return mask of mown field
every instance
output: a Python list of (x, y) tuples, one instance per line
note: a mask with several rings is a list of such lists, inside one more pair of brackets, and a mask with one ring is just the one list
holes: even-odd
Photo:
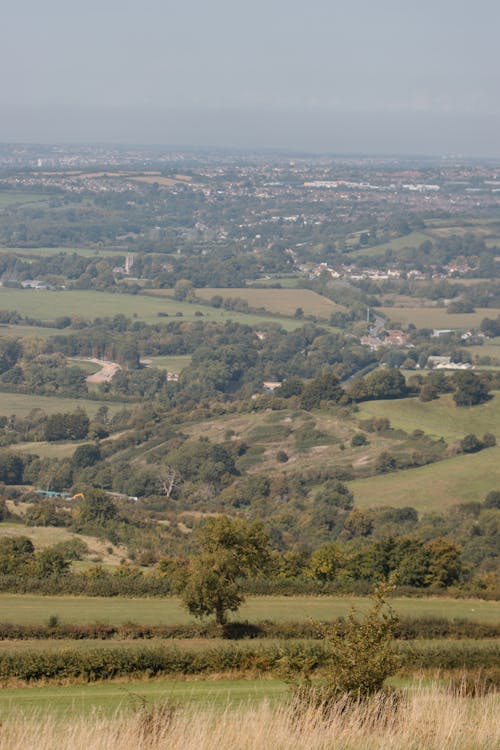
[(447, 441), (460, 439), (469, 433), (475, 433), (480, 437), (486, 432), (494, 433), (500, 441), (500, 392), (493, 393), (493, 398), (484, 404), (471, 407), (456, 407), (451, 394), (446, 394), (433, 401), (425, 403), (416, 398), (374, 401), (366, 402), (359, 406), (359, 418), (364, 419), (385, 417), (389, 419), (392, 427), (410, 432), (416, 429), (420, 429), (434, 437), (444, 437)]
[(29, 337), (49, 338), (62, 333), (61, 329), (49, 327), (36, 326), (14, 325), (0, 325), (0, 336), (6, 336), (15, 338), (22, 337), (20, 338)]
[[(194, 618), (182, 607), (180, 600), (172, 597), (161, 599), (125, 598), (19, 595), (1, 593), (0, 598), (1, 619), (5, 622), (20, 623), (45, 623), (51, 615), (57, 615), (62, 622), (80, 624), (98, 622), (116, 624), (131, 622), (153, 624), (176, 624), (194, 622)], [(371, 607), (370, 599), (351, 596), (251, 596), (232, 619), (240, 621), (258, 622), (268, 619), (278, 622), (317, 620), (331, 620), (347, 614), (353, 606), (362, 613)], [(454, 599), (442, 597), (410, 598), (393, 598), (390, 603), (401, 616), (464, 618), (478, 622), (495, 623), (500, 622), (500, 602), (471, 599)]]
[(171, 701), (176, 704), (207, 705), (225, 708), (229, 703), (236, 705), (240, 703), (253, 704), (266, 700), (273, 702), (288, 695), (290, 689), (283, 680), (260, 678), (262, 679), (199, 679), (195, 680), (175, 679), (136, 680), (132, 682), (105, 682), (94, 684), (36, 686), (20, 688), (1, 688), (0, 693), (0, 719), (4, 718), (15, 710), (24, 713), (36, 710), (45, 711), (50, 708), (59, 714), (87, 714), (96, 711), (106, 714), (121, 710), (139, 709), (142, 704), (149, 705), (156, 702)]
[(31, 203), (35, 203), (48, 200), (48, 196), (44, 194), (38, 194), (33, 192), (11, 191), (0, 191), (0, 208), (7, 208), (11, 206), (22, 205)]
[[(386, 250), (400, 250), (406, 247), (415, 247), (419, 245), (430, 238), (429, 234), (423, 232), (415, 231), (403, 236), (395, 238), (387, 242), (369, 247), (356, 248), (355, 250), (351, 250), (351, 253), (358, 253), (364, 256), (375, 256), (386, 252)], [(351, 241), (355, 245), (359, 240), (358, 236)]]
[(476, 308), (475, 312), (471, 313), (451, 314), (447, 313), (445, 308), (423, 307), (380, 307), (375, 309), (396, 324), (406, 327), (411, 323), (418, 328), (445, 329), (462, 329), (477, 328), (485, 317), (496, 318), (500, 313), (500, 309), (490, 308)]
[(90, 417), (94, 416), (98, 409), (104, 405), (108, 407), (110, 416), (120, 411), (124, 408), (125, 404), (118, 402), (109, 402), (95, 401), (88, 399), (77, 399), (26, 394), (0, 392), (0, 415), (10, 415), (15, 414), (20, 417), (25, 417), (34, 409), (40, 409), (48, 414), (69, 412), (74, 411), (79, 408), (85, 410)]
[(81, 317), (88, 320), (92, 320), (97, 317), (112, 317), (117, 314), (121, 314), (151, 323), (167, 322), (168, 318), (159, 317), (159, 313), (174, 318), (178, 317), (189, 320), (197, 319), (202, 316), (206, 320), (220, 322), (231, 320), (251, 325), (260, 325), (271, 322), (278, 322), (285, 328), (292, 330), (302, 325), (301, 321), (274, 316), (248, 314), (209, 308), (205, 306), (178, 301), (163, 295), (143, 294), (139, 295), (117, 294), (87, 290), (58, 291), (36, 290), (24, 290), (0, 288), (0, 309), (15, 310), (24, 315), (49, 322), (60, 316), (68, 315)]
[(224, 299), (238, 297), (248, 302), (249, 306), (256, 308), (262, 307), (272, 313), (293, 316), (298, 307), (302, 308), (305, 315), (315, 315), (327, 318), (336, 311), (345, 311), (346, 308), (311, 290), (305, 289), (267, 289), (245, 288), (223, 289), (215, 288), (196, 289), (196, 296), (204, 300), (208, 300), (217, 295)]
[(422, 512), (441, 512), (446, 508), (464, 502), (482, 501), (489, 492), (500, 488), (500, 447), (496, 446), (476, 454), (460, 455), (432, 464), (425, 466), (353, 481), (348, 483), (350, 489), (354, 494), (355, 506), (361, 508), (380, 506), (404, 507), (411, 506)]

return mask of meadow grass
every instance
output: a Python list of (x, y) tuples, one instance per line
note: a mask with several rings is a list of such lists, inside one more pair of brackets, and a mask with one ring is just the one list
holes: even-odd
[(386, 252), (386, 250), (400, 250), (407, 247), (415, 247), (419, 245), (423, 242), (430, 239), (430, 235), (423, 232), (415, 231), (406, 235), (392, 239), (387, 242), (369, 247), (356, 248), (350, 251), (349, 254), (358, 253), (364, 256), (376, 256)]
[(213, 288), (201, 288), (196, 290), (196, 296), (204, 300), (209, 300), (216, 295), (220, 296), (224, 299), (229, 298), (240, 298), (248, 302), (251, 307), (257, 308), (262, 307), (273, 313), (293, 316), (299, 306), (306, 315), (315, 315), (328, 318), (331, 314), (337, 311), (344, 311), (348, 309), (311, 290), (305, 289), (287, 289), (233, 288), (229, 289)]
[[(26, 316), (49, 322), (60, 316), (77, 316), (90, 321), (98, 317), (111, 317), (120, 314), (152, 324), (169, 322), (169, 318), (185, 320), (203, 320), (220, 323), (230, 320), (250, 325), (263, 325), (274, 322), (278, 323), (288, 330), (293, 330), (302, 325), (303, 321), (269, 315), (249, 314), (210, 308), (204, 305), (174, 300), (167, 295), (150, 293), (137, 295), (119, 294), (89, 290), (56, 291), (42, 290), (24, 290), (5, 288), (0, 288), (0, 309), (14, 310)], [(169, 317), (160, 317), (159, 312)]]
[(476, 308), (475, 312), (471, 313), (451, 314), (447, 313), (445, 308), (429, 307), (395, 307), (380, 307), (375, 309), (391, 321), (406, 328), (410, 323), (419, 328), (442, 329), (463, 329), (478, 328), (484, 317), (495, 318), (500, 314), (500, 309), (490, 308)]
[(488, 402), (471, 407), (456, 407), (451, 394), (446, 394), (430, 402), (422, 402), (417, 398), (371, 401), (360, 404), (358, 415), (362, 420), (374, 417), (378, 418), (385, 417), (389, 419), (392, 427), (404, 430), (409, 433), (419, 429), (436, 438), (442, 437), (448, 441), (458, 440), (470, 433), (475, 433), (480, 436), (487, 432), (497, 433), (500, 440), (500, 392), (496, 391)]
[[(65, 715), (53, 708), (46, 711), (10, 712), (3, 722), (0, 737), (0, 750), (89, 750), (228, 750), (417, 750), (497, 750), (500, 731), (498, 699), (494, 694), (475, 699), (455, 695), (445, 688), (432, 687), (401, 691), (399, 700), (380, 694), (367, 701), (349, 704), (344, 697), (327, 707), (288, 701), (256, 700), (254, 695), (239, 698), (229, 685), (224, 687), (227, 700), (216, 702), (204, 699), (201, 704), (195, 700), (184, 706), (176, 706), (175, 696), (166, 687), (162, 703), (154, 709), (138, 696), (124, 695), (120, 705), (128, 707), (109, 715), (109, 711), (79, 712), (69, 707)], [(285, 687), (277, 686), (278, 691), (285, 696)]]
[(476, 454), (460, 455), (429, 465), (363, 479), (355, 480), (348, 483), (349, 489), (354, 493), (355, 507), (366, 508), (380, 506), (403, 507), (412, 506), (420, 512), (436, 512), (441, 513), (451, 506), (466, 502), (483, 501), (486, 495), (500, 486), (500, 447), (496, 446)]
[[(183, 608), (179, 599), (173, 597), (161, 598), (90, 597), (23, 595), (1, 593), (0, 598), (0, 616), (2, 621), (23, 624), (47, 622), (50, 616), (57, 615), (62, 623), (77, 624), (101, 622), (115, 625), (131, 622), (153, 624), (178, 624), (195, 622), (195, 618)], [(279, 622), (318, 620), (331, 620), (348, 614), (352, 607), (361, 612), (367, 611), (372, 604), (369, 598), (346, 596), (249, 596), (233, 619), (240, 621), (260, 622), (267, 619)], [(463, 618), (478, 622), (495, 623), (500, 622), (500, 602), (471, 599), (455, 599), (444, 597), (432, 597), (412, 598), (397, 597), (391, 600), (391, 604), (400, 615), (407, 617), (445, 616), (450, 619)]]
[(20, 417), (25, 417), (34, 409), (40, 409), (48, 414), (69, 412), (73, 412), (79, 408), (85, 410), (90, 417), (94, 416), (98, 409), (104, 405), (108, 407), (110, 416), (120, 411), (124, 408), (125, 404), (118, 402), (111, 402), (93, 401), (89, 399), (84, 399), (68, 398), (56, 396), (46, 396), (27, 394), (0, 392), (0, 415), (10, 415), (15, 414)]

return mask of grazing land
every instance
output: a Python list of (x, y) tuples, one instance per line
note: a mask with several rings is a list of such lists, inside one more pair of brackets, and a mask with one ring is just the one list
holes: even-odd
[(302, 321), (297, 320), (209, 308), (205, 306), (175, 300), (163, 294), (149, 294), (139, 295), (117, 294), (85, 290), (59, 291), (6, 289), (0, 288), (0, 308), (4, 309), (15, 310), (24, 315), (49, 322), (60, 316), (67, 315), (77, 316), (90, 320), (96, 317), (113, 317), (119, 313), (150, 323), (159, 323), (164, 322), (159, 314), (191, 320), (203, 317), (209, 321), (220, 322), (231, 320), (251, 325), (278, 322), (285, 328), (292, 330), (302, 325)]
[(180, 373), (184, 368), (188, 367), (191, 361), (191, 355), (168, 355), (164, 356), (160, 356), (148, 358), (146, 362), (149, 366), (154, 367), (159, 369), (163, 369), (176, 374)]
[(481, 436), (487, 432), (495, 433), (500, 440), (500, 392), (496, 391), (491, 400), (481, 405), (477, 405), (469, 408), (456, 406), (451, 394), (442, 395), (439, 399), (424, 403), (417, 398), (400, 399), (381, 401), (372, 401), (361, 404), (359, 414), (362, 419), (387, 417), (390, 421), (392, 427), (410, 432), (416, 429), (420, 429), (434, 437), (442, 437), (447, 440), (457, 440), (463, 438), (466, 434), (475, 433)]
[(461, 329), (478, 328), (484, 317), (495, 318), (500, 314), (500, 310), (492, 308), (478, 308), (472, 313), (448, 314), (445, 308), (431, 307), (398, 307), (381, 307), (376, 310), (386, 316), (389, 320), (406, 327), (411, 323), (418, 328), (445, 329)]
[[(103, 401), (94, 401), (87, 399), (75, 399), (71, 398), (42, 396), (29, 394), (7, 393), (0, 392), (0, 414), (7, 415), (15, 414), (20, 417), (26, 417), (33, 409), (40, 409), (48, 414), (74, 411), (79, 408), (85, 410), (89, 416), (93, 417), (99, 408), (103, 405)], [(108, 406), (110, 414), (114, 414), (120, 411), (124, 408), (125, 404), (114, 402), (106, 402), (105, 405)]]
[(40, 326), (14, 325), (0, 325), (0, 336), (6, 336), (16, 338), (20, 337), (21, 338), (27, 337), (28, 338), (34, 337), (41, 338), (49, 338), (53, 336), (61, 334), (61, 330), (56, 328)]
[[(18, 595), (1, 593), (0, 605), (3, 621), (23, 624), (46, 622), (51, 615), (57, 615), (62, 622), (78, 624), (100, 622), (112, 624), (120, 624), (132, 621), (151, 624), (176, 624), (194, 622), (194, 618), (186, 612), (177, 598), (151, 599), (134, 599), (118, 597), (89, 597)], [(347, 614), (353, 606), (362, 613), (371, 607), (371, 602), (365, 598), (350, 596), (250, 596), (233, 619), (256, 622), (268, 619), (280, 622), (316, 620), (331, 620)], [(496, 623), (500, 622), (500, 602), (474, 599), (453, 599), (444, 597), (394, 598), (390, 603), (400, 615), (417, 617), (432, 616), (455, 618), (466, 618), (477, 622)]]
[(26, 258), (31, 258), (48, 257), (62, 253), (70, 255), (76, 254), (87, 257), (99, 257), (112, 254), (117, 255), (124, 254), (116, 250), (108, 250), (101, 248), (68, 247), (64, 246), (48, 247), (14, 247), (4, 246), (0, 248), (0, 254), (14, 254), (19, 257)]
[(404, 470), (367, 479), (361, 479), (349, 482), (349, 488), (353, 492), (356, 506), (364, 508), (383, 506), (402, 507), (411, 506), (421, 512), (441, 512), (446, 508), (459, 503), (472, 502), (484, 499), (487, 493), (500, 487), (500, 448), (498, 446), (475, 454), (460, 455), (426, 466)]
[(267, 289), (245, 288), (224, 289), (216, 288), (203, 288), (196, 290), (196, 296), (204, 300), (209, 300), (215, 296), (220, 296), (224, 299), (231, 298), (239, 298), (244, 300), (253, 308), (264, 308), (270, 312), (280, 315), (288, 315), (293, 316), (298, 308), (302, 308), (305, 315), (315, 315), (328, 318), (333, 312), (344, 311), (348, 309), (315, 292), (307, 289)]

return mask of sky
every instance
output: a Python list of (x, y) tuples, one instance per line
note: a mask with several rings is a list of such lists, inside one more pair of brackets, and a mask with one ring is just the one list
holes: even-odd
[(107, 0), (4, 0), (2, 12), (0, 115), (0, 142), (99, 142), (252, 149), (273, 148), (312, 152), (500, 156), (500, 2), (493, 0), (329, 0)]

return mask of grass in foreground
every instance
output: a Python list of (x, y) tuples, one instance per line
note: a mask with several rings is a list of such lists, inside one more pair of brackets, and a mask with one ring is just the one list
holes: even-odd
[(288, 702), (275, 707), (266, 700), (256, 705), (237, 705), (222, 711), (219, 706), (174, 708), (171, 704), (153, 710), (144, 706), (125, 714), (120, 712), (108, 717), (98, 713), (57, 718), (57, 714), (12, 715), (3, 722), (0, 737), (0, 750), (53, 750), (56, 746), (60, 750), (134, 750), (141, 748), (152, 750), (262, 750), (269, 748), (280, 750), (383, 750), (401, 748), (415, 750), (496, 750), (500, 734), (498, 700), (491, 696), (475, 699), (454, 696), (434, 688), (404, 693), (398, 703), (379, 696), (361, 704), (347, 707), (344, 700), (339, 700), (326, 714), (323, 709), (305, 706), (299, 710)]
[[(51, 615), (57, 615), (63, 623), (89, 623), (100, 622), (114, 624), (130, 622), (154, 624), (175, 624), (193, 622), (194, 618), (187, 613), (177, 598), (153, 599), (136, 599), (117, 597), (88, 597), (0, 594), (0, 606), (1, 618), (4, 622), (21, 623), (45, 623)], [(242, 621), (258, 622), (267, 619), (282, 622), (316, 620), (330, 620), (347, 614), (352, 606), (361, 612), (366, 611), (371, 605), (369, 598), (321, 596), (250, 596), (233, 618)], [(400, 616), (433, 616), (453, 618), (466, 618), (472, 621), (497, 624), (500, 620), (500, 602), (473, 599), (427, 598), (399, 598), (391, 599), (391, 604)]]

